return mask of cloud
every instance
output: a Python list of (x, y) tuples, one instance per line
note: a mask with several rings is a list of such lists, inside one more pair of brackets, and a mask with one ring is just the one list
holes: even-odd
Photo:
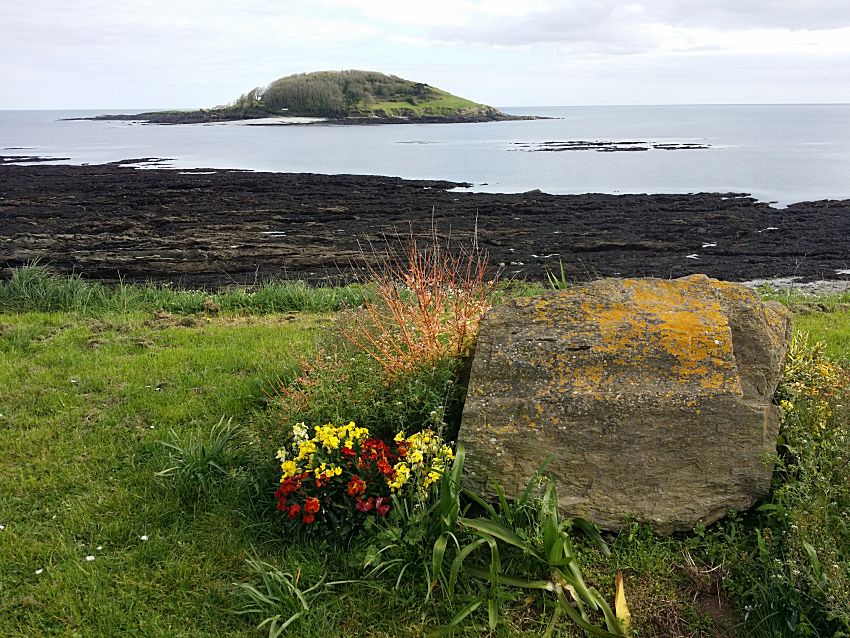
[(811, 0), (807, 2), (799, 0), (713, 0), (709, 2), (685, 2), (678, 0), (660, 0), (656, 2), (647, 2), (644, 9), (649, 19), (687, 27), (704, 27), (720, 29), (765, 29), (778, 28), (792, 30), (825, 30), (850, 26), (850, 4), (844, 0)]
[(512, 17), (484, 13), (469, 24), (430, 28), (429, 35), (434, 41), (456, 41), (505, 46), (525, 46), (535, 44), (560, 44), (576, 51), (626, 54), (666, 50), (719, 48), (723, 44), (709, 40), (724, 40), (724, 34), (730, 33), (775, 31), (778, 38), (803, 32), (815, 43), (834, 31), (850, 27), (850, 2), (830, 0), (808, 4), (793, 0), (770, 2), (759, 0), (725, 0), (701, 3), (664, 0), (649, 2), (624, 3), (611, 0), (564, 0)]
[(415, 28), (428, 27), (463, 27), (473, 25), (484, 16), (490, 19), (510, 20), (547, 9), (550, 4), (547, 0), (431, 0), (427, 2), (400, 2), (396, 0), (319, 0), (319, 4), (329, 7), (344, 8), (375, 22), (394, 25), (404, 25)]
[[(353, 68), (376, 69), (413, 78), (483, 101), (506, 105), (532, 100), (539, 103), (576, 103), (579, 86), (583, 103), (630, 102), (635, 78), (656, 88), (655, 101), (681, 101), (686, 94), (663, 88), (662, 78), (692, 73), (724, 87), (723, 74), (736, 73), (736, 101), (757, 100), (760, 93), (746, 91), (747, 85), (765, 87), (764, 77), (777, 84), (773, 96), (821, 95), (830, 100), (850, 99), (845, 69), (850, 67), (850, 3), (845, 0), (714, 0), (710, 2), (671, 0), (431, 0), (427, 3), (392, 0), (136, 0), (127, 3), (110, 0), (31, 0), (5, 3), (0, 21), (0, 107), (192, 107), (218, 105), (257, 85), (264, 85), (285, 74), (314, 70)], [(782, 79), (783, 69), (798, 69), (792, 79)]]

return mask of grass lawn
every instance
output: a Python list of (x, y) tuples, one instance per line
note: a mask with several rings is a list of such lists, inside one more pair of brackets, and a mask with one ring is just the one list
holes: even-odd
[(186, 510), (153, 476), (165, 466), (161, 441), (172, 427), (178, 433), (217, 422), (222, 415), (231, 416), (255, 433), (274, 437), (282, 426), (266, 411), (264, 389), (294, 365), (296, 354), (312, 350), (323, 318), (309, 315), (275, 315), (238, 319), (200, 319), (131, 314), (88, 318), (67, 314), (0, 314), (0, 525), (0, 630), (1, 635), (212, 635), (250, 633), (247, 621), (227, 612), (234, 605), (231, 584), (244, 569), (243, 557), (264, 534), (232, 502)]
[[(463, 605), (436, 596), (425, 602), (426, 582), (414, 574), (395, 589), (395, 579), (364, 579), (363, 562), (369, 539), (330, 543), (289, 537), (272, 497), (278, 465), (273, 456), (301, 414), (287, 412), (272, 394), (278, 380), (296, 378), (300, 356), (313, 357), (332, 330), (333, 313), (266, 313), (266, 306), (205, 315), (197, 298), (183, 311), (163, 312), (135, 302), (122, 311), (111, 308), (80, 312), (0, 312), (0, 565), (0, 636), (259, 636), (261, 616), (237, 615), (244, 602), (235, 583), (259, 582), (246, 559), (255, 556), (291, 574), (303, 590), (322, 581), (359, 581), (319, 588), (306, 617), (283, 636), (420, 636), (448, 623)], [(608, 539), (612, 555), (607, 558), (579, 534), (574, 542), (585, 580), (612, 602), (614, 574), (623, 571), (637, 636), (731, 636), (759, 595), (758, 556), (767, 533), (786, 524), (755, 513), (685, 536), (661, 539), (637, 524)], [(174, 490), (174, 481), (156, 474), (173, 463), (163, 444), (209, 429), (225, 416), (237, 425), (238, 454), (217, 486), (192, 499)], [(808, 332), (811, 340), (826, 340), (829, 358), (846, 361), (850, 352), (850, 308), (840, 302), (797, 307), (797, 327)], [(487, 611), (474, 613), (455, 635), (540, 636), (549, 618), (532, 600), (520, 597), (504, 601), (501, 622), (493, 633), (487, 629)], [(405, 385), (398, 395), (372, 396), (369, 410), (380, 410), (381, 419), (404, 422), (397, 407), (423, 389)], [(808, 508), (804, 499), (801, 511), (838, 521), (833, 504)], [(327, 387), (317, 395), (344, 406), (346, 387)], [(572, 623), (560, 621), (555, 635), (582, 636)], [(344, 369), (333, 384), (351, 383), (354, 375)], [(795, 635), (782, 629), (744, 635)], [(752, 574), (735, 576), (736, 564)]]

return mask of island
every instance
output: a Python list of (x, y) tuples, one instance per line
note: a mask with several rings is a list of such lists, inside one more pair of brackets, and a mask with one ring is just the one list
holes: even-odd
[(366, 124), (486, 122), (512, 120), (548, 119), (536, 116), (509, 115), (490, 106), (457, 96), (428, 84), (373, 71), (346, 70), (302, 73), (279, 78), (265, 87), (254, 88), (229, 104), (208, 109), (149, 112), (134, 114), (108, 114), (87, 118), (71, 119), (140, 121), (152, 124), (195, 124), (246, 120), (258, 125), (303, 124)]

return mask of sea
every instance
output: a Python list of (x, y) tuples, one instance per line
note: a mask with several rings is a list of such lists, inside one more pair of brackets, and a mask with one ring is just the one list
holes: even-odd
[(407, 178), (442, 179), (473, 184), (470, 190), (511, 193), (539, 190), (554, 194), (597, 193), (690, 193), (699, 192), (746, 193), (778, 207), (801, 201), (850, 198), (850, 104), (811, 105), (574, 106), (502, 108), (506, 113), (543, 116), (551, 119), (463, 124), (424, 124), (359, 126), (315, 125), (253, 126), (243, 122), (168, 126), (122, 121), (69, 121), (65, 118), (89, 117), (106, 112), (136, 113), (151, 109), (119, 111), (0, 111), (0, 155), (44, 156), (60, 164), (93, 164), (154, 157), (162, 162), (137, 164), (142, 167), (240, 169), (257, 171), (387, 175)]

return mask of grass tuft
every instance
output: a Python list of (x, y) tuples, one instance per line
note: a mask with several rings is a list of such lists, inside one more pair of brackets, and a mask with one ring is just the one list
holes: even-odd
[(168, 478), (177, 491), (182, 500), (189, 502), (213, 495), (215, 491), (220, 490), (225, 480), (240, 462), (241, 451), (238, 440), (239, 428), (232, 423), (232, 418), (225, 420), (223, 416), (208, 432), (198, 430), (181, 435), (170, 429), (171, 440), (159, 442), (170, 451), (170, 460), (173, 465), (157, 473), (157, 476)]

